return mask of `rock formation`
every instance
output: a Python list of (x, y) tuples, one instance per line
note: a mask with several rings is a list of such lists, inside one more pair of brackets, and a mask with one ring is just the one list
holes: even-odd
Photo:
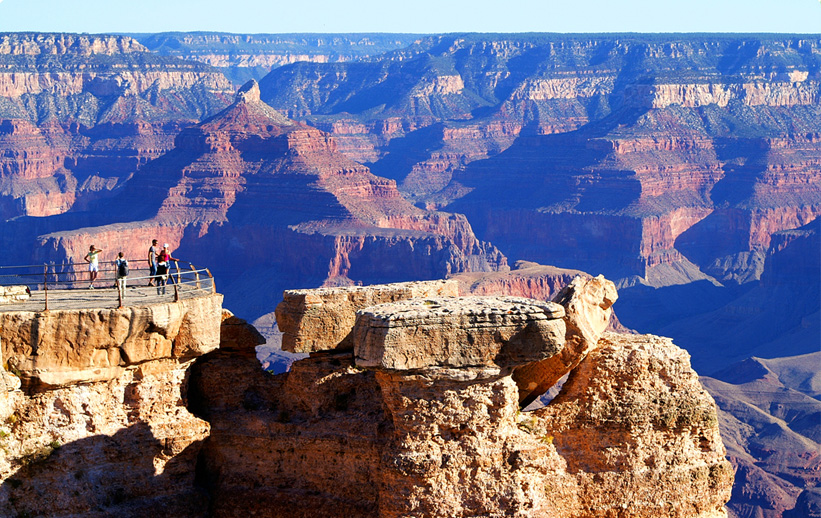
[[(345, 347), (326, 341), (328, 329), (318, 325), (320, 315), (341, 310), (332, 326), (349, 321), (356, 308), (352, 301), (365, 303), (364, 287), (291, 292), (278, 310), (291, 343), (314, 350), (310, 358), (295, 362), (288, 374), (273, 376), (262, 373), (249, 351), (245, 360), (224, 352), (211, 353), (198, 364), (191, 379), (213, 431), (204, 452), (215, 516), (244, 516), (263, 506), (268, 516), (334, 516), (342, 513), (354, 516), (610, 516), (615, 512), (639, 516), (723, 516), (733, 478), (718, 433), (714, 405), (689, 367), (687, 355), (667, 340), (648, 336), (608, 335), (594, 351), (579, 357), (561, 396), (540, 411), (521, 413), (514, 369), (557, 355), (574, 332), (563, 333), (570, 312), (577, 325), (592, 312), (578, 282), (567, 306), (524, 299), (487, 297), (426, 297), (393, 301), (358, 310), (352, 332), (333, 331)], [(375, 286), (371, 298), (407, 293), (410, 286)]]
[[(2, 357), (11, 372), (2, 369), (0, 401), (1, 442), (7, 454), (0, 463), (0, 508), (5, 515), (92, 516), (142, 516), (159, 513), (178, 517), (291, 516), (533, 516), (604, 517), (619, 513), (633, 516), (722, 517), (733, 479), (718, 433), (714, 403), (699, 384), (684, 352), (658, 337), (608, 334), (601, 341), (602, 304), (615, 298), (610, 281), (578, 278), (555, 303), (514, 297), (444, 297), (458, 285), (453, 281), (295, 291), (278, 312), (289, 325), (290, 343), (313, 353), (276, 377), (261, 370), (253, 349), (264, 340), (256, 330), (220, 307), (221, 296), (208, 295), (175, 303), (111, 310), (70, 310), (40, 313), (2, 312)], [(521, 413), (515, 373), (530, 364), (561, 356), (570, 376), (558, 398), (539, 411)], [(599, 348), (566, 347), (583, 334)], [(326, 329), (320, 321), (337, 315)]]
[[(420, 203), (465, 213), (480, 235), (500, 247), (510, 258), (603, 272), (616, 279), (635, 277), (657, 287), (712, 277), (739, 284), (757, 279), (771, 233), (807, 224), (819, 214), (817, 106), (819, 87), (812, 51), (820, 46), (818, 39), (801, 37), (662, 36), (618, 35), (597, 37), (436, 35), (362, 65), (303, 63), (275, 70), (261, 81), (263, 98), (296, 118), (308, 120), (337, 137), (343, 152), (370, 165), (375, 173), (397, 180), (402, 193)], [(791, 62), (787, 70), (772, 65), (771, 58)]]
[(172, 147), (174, 136), (184, 127), (224, 107), (232, 89), (230, 83), (215, 70), (201, 64), (154, 55), (132, 38), (121, 36), (16, 33), (0, 35), (0, 60), (3, 64), (0, 80), (0, 216), (4, 220), (24, 215), (43, 217), (79, 209), (125, 183), (139, 167)]
[(282, 350), (295, 353), (306, 353), (339, 349), (353, 350), (351, 331), (354, 327), (358, 310), (379, 304), (417, 298), (458, 296), (457, 284), (452, 281), (426, 281), (393, 284), (378, 286), (297, 290), (288, 290), (283, 295), (283, 300), (276, 308), (276, 321), (280, 330), (283, 334)]
[(812, 516), (810, 503), (818, 496), (813, 494), (819, 483), (821, 464), (818, 452), (821, 448), (821, 436), (817, 417), (821, 412), (818, 379), (821, 368), (821, 351), (796, 356), (771, 359), (751, 358), (702, 379), (703, 384), (716, 400), (722, 436), (728, 451), (728, 457), (736, 471), (736, 482), (729, 508), (737, 517), (757, 513), (766, 517), (793, 516)]
[(568, 312), (565, 319), (567, 340), (559, 354), (537, 362), (531, 362), (517, 370), (513, 376), (519, 390), (520, 404), (525, 407), (548, 390), (569, 372), (595, 348), (602, 334), (606, 330), (611, 319), (611, 307), (617, 298), (615, 286), (601, 276), (591, 279), (577, 277), (554, 297), (554, 301), (564, 306)]
[[(37, 245), (36, 260), (63, 262), (82, 256), (90, 241), (104, 248), (123, 250), (128, 257), (141, 257), (151, 239), (161, 235), (179, 255), (201, 264), (207, 261), (215, 274), (228, 283), (240, 280), (247, 271), (257, 271), (263, 282), (273, 285), (265, 300), (250, 300), (239, 288), (230, 301), (255, 317), (265, 313), (266, 303), (273, 304), (289, 278), (300, 284), (311, 278), (314, 285), (349, 285), (353, 283), (441, 278), (454, 271), (491, 271), (506, 267), (505, 257), (491, 245), (477, 240), (464, 216), (421, 210), (403, 199), (393, 182), (370, 174), (367, 168), (337, 152), (334, 141), (319, 130), (291, 121), (261, 101), (255, 81), (238, 91), (236, 102), (221, 113), (178, 134), (175, 149), (143, 167), (115, 198), (100, 203), (95, 210), (101, 225), (41, 235)], [(244, 282), (261, 283), (259, 277), (248, 277)]]
[(37, 313), (6, 311), (0, 313), (0, 349), (4, 367), (0, 372), (0, 440), (4, 453), (0, 460), (0, 513), (4, 516), (102, 517), (114, 515), (132, 517), (161, 513), (177, 517), (202, 517), (207, 511), (207, 502), (194, 483), (198, 453), (209, 432), (209, 423), (191, 414), (186, 407), (188, 370), (196, 357), (219, 347), (222, 296), (210, 295), (180, 302), (117, 310), (65, 310)]
[(236, 84), (242, 84), (251, 79), (259, 79), (273, 68), (296, 62), (346, 62), (360, 60), (409, 45), (419, 37), (411, 34), (361, 33), (348, 35), (344, 34), (242, 34), (206, 32), (175, 32), (154, 34), (137, 34), (132, 36), (152, 51), (164, 55), (203, 62), (219, 69)]

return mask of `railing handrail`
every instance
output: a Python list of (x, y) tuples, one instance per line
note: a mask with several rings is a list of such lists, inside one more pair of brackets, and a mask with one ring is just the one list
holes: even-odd
[[(168, 288), (175, 301), (180, 300), (181, 294), (204, 292), (216, 293), (214, 278), (208, 268), (197, 268), (187, 260), (172, 260), (167, 272), (161, 276), (148, 274), (150, 267), (140, 265), (143, 261), (147, 263), (147, 258), (140, 259), (129, 259), (129, 275), (125, 276), (127, 286), (131, 291), (120, 289), (116, 275), (117, 268), (99, 268), (95, 282), (91, 283), (87, 267), (88, 263), (44, 263), (39, 265), (1, 266), (6, 273), (0, 274), (0, 287), (17, 286), (24, 286), (29, 294), (42, 293), (44, 311), (49, 311), (50, 292), (62, 290), (80, 290), (80, 285), (87, 284), (99, 284), (99, 288), (104, 290), (113, 286), (118, 291), (118, 307), (123, 307), (123, 300), (128, 292), (146, 297), (145, 289), (157, 289), (157, 297), (165, 297)], [(40, 267), (40, 271), (20, 271), (11, 273), (10, 269), (25, 270)], [(156, 280), (156, 284), (134, 284), (135, 282)], [(115, 261), (99, 261), (101, 265), (114, 264)], [(146, 274), (133, 276), (134, 272)], [(7, 303), (13, 306), (15, 302)], [(135, 267), (130, 266), (135, 263)]]

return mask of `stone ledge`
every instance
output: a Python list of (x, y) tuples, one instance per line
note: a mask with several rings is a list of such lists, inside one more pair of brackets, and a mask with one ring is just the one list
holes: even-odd
[(50, 388), (116, 379), (122, 375), (124, 369), (154, 360), (169, 359), (185, 361), (214, 350), (219, 347), (222, 295), (210, 295), (203, 297), (141, 307), (113, 309), (57, 310), (45, 312), (16, 311), (0, 313), (0, 356), (19, 373), (25, 387)]
[(358, 312), (354, 335), (356, 364), (361, 367), (372, 367), (393, 370), (410, 370), (434, 367), (471, 368), (494, 367), (503, 369), (548, 358), (558, 353), (564, 344), (565, 338), (564, 308), (556, 304), (515, 297), (462, 297), (417, 299), (379, 305)]
[(380, 304), (416, 298), (458, 296), (458, 283), (453, 280), (437, 280), (399, 283), (359, 287), (346, 287), (297, 290), (288, 290), (283, 293), (283, 300), (276, 308), (277, 327), (283, 333), (281, 350), (294, 353), (306, 353), (335, 350), (352, 350), (353, 346), (350, 335), (356, 321), (356, 311)]

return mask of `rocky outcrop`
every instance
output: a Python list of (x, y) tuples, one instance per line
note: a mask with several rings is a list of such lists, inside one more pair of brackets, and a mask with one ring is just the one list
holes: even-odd
[(191, 414), (186, 407), (188, 370), (196, 357), (218, 348), (220, 338), (221, 296), (212, 295), (197, 299), (118, 310), (66, 310), (37, 313), (3, 311), (0, 333), (4, 366), (0, 381), (0, 442), (5, 453), (0, 460), (0, 514), (7, 516), (35, 515), (104, 517), (113, 515), (135, 517), (158, 513), (182, 517), (205, 516), (208, 499), (194, 483), (198, 453), (211, 428), (207, 422)]
[[(632, 516), (722, 517), (733, 479), (718, 433), (714, 404), (690, 368), (687, 355), (664, 338), (610, 334), (572, 370), (561, 396), (539, 411), (520, 413), (518, 390), (510, 370), (559, 353), (564, 346), (562, 313), (574, 311), (580, 329), (592, 309), (581, 292), (565, 306), (521, 299), (430, 297), (393, 302), (360, 310), (353, 331), (353, 352), (313, 352), (311, 358), (295, 362), (287, 374), (272, 376), (260, 373), (256, 360), (213, 352), (199, 364), (191, 380), (212, 425), (212, 437), (204, 451), (215, 516), (244, 516), (263, 505), (267, 516), (303, 515), (332, 516), (341, 512), (355, 516), (558, 516), (589, 517), (628, 513)], [(326, 332), (319, 326), (302, 326), (300, 342), (319, 344)], [(316, 302), (329, 298), (325, 291), (316, 291)], [(378, 294), (392, 287), (374, 287)], [(307, 302), (310, 291), (300, 293)]]
[(213, 322), (219, 319), (222, 296), (214, 295), (174, 303), (106, 310), (54, 310), (38, 313), (13, 311), (0, 313), (0, 322), (3, 356), (8, 366), (17, 372), (25, 386), (55, 388), (86, 382), (102, 382), (122, 377), (124, 372), (147, 361), (171, 360), (180, 362), (205, 354), (219, 345), (219, 330)]
[(568, 373), (596, 347), (601, 336), (607, 328), (612, 314), (611, 307), (617, 298), (616, 289), (612, 282), (600, 276), (590, 279), (577, 277), (554, 297), (554, 302), (562, 305), (566, 310), (565, 318), (566, 338), (564, 346), (557, 355), (537, 362), (530, 362), (515, 371), (513, 377), (518, 386), (521, 407), (526, 407), (537, 398), (546, 392)]
[(454, 275), (450, 278), (459, 283), (459, 295), (511, 295), (546, 301), (552, 300), (554, 296), (577, 276), (589, 276), (582, 271), (558, 268), (525, 261), (517, 261), (510, 271), (500, 272), (465, 272)]
[(282, 349), (289, 352), (303, 353), (341, 349), (351, 350), (353, 346), (351, 333), (357, 318), (357, 311), (374, 305), (410, 299), (447, 296), (454, 297), (458, 295), (456, 283), (452, 281), (427, 281), (363, 287), (347, 287), (284, 291), (283, 300), (276, 308), (276, 321), (279, 329), (282, 333)]
[[(7, 454), (0, 462), (0, 509), (7, 515), (92, 516), (142, 516), (160, 513), (179, 517), (300, 516), (530, 516), (607, 517), (617, 513), (651, 517), (664, 516), (710, 518), (722, 516), (733, 478), (718, 433), (714, 402), (701, 387), (685, 353), (661, 337), (608, 334), (573, 365), (560, 395), (537, 412), (521, 412), (514, 370), (566, 353), (566, 342), (601, 326), (602, 303), (616, 298), (603, 279), (576, 280), (561, 299), (563, 305), (513, 297), (443, 297), (430, 294), (456, 289), (455, 281), (292, 293), (288, 303), (296, 343), (311, 344), (312, 356), (295, 362), (288, 373), (274, 376), (261, 370), (254, 349), (264, 340), (254, 328), (221, 308), (218, 295), (127, 310), (86, 310), (3, 314), (1, 355), (11, 370), (0, 375), (0, 439)], [(351, 343), (353, 350), (338, 346), (319, 322), (338, 308), (341, 314), (329, 329), (352, 326), (348, 333), (333, 331), (340, 341)], [(394, 301), (356, 309), (384, 298)]]
[(614, 511), (639, 516), (724, 516), (723, 505), (729, 499), (733, 476), (719, 433), (714, 403), (704, 390), (689, 365), (689, 355), (672, 344), (670, 340), (649, 335), (623, 335), (605, 334), (599, 345), (571, 374), (558, 397), (543, 409), (534, 411), (536, 434), (545, 433), (567, 464), (567, 470), (575, 475), (580, 490), (577, 495), (585, 516), (607, 516)]
[(511, 297), (482, 298), (478, 297), (448, 298), (432, 297), (377, 305), (359, 311), (353, 332), (355, 360), (358, 366), (405, 371), (432, 368), (496, 368), (505, 370), (556, 355), (565, 343), (564, 308), (556, 303), (542, 303), (528, 299)]

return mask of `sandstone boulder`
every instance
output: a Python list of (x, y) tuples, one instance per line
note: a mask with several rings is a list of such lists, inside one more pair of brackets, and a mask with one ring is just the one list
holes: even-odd
[(287, 290), (283, 295), (283, 300), (276, 308), (277, 325), (282, 334), (282, 350), (297, 353), (305, 353), (329, 350), (349, 350), (354, 347), (350, 335), (356, 321), (356, 311), (373, 305), (415, 298), (453, 296), (458, 296), (458, 284), (454, 281), (423, 281), (380, 285), (376, 286), (327, 288), (304, 290)]
[(223, 308), (222, 315), (222, 320), (220, 330), (220, 349), (237, 354), (244, 354), (255, 358), (255, 347), (266, 342), (265, 338), (251, 325), (244, 320), (235, 316), (229, 311)]
[(558, 353), (564, 344), (565, 326), (563, 320), (564, 308), (558, 304), (515, 297), (452, 297), (416, 299), (374, 306), (358, 312), (354, 335), (356, 364), (361, 367), (377, 367), (393, 370), (410, 370), (431, 367), (487, 367), (506, 368), (542, 360)]
[(513, 377), (519, 388), (520, 406), (525, 407), (553, 386), (582, 360), (596, 345), (600, 337), (607, 327), (612, 313), (611, 307), (617, 298), (616, 285), (600, 275), (596, 278), (588, 279), (578, 276), (552, 299), (565, 308), (566, 338), (565, 347), (557, 355), (542, 361), (525, 365), (516, 370)]

